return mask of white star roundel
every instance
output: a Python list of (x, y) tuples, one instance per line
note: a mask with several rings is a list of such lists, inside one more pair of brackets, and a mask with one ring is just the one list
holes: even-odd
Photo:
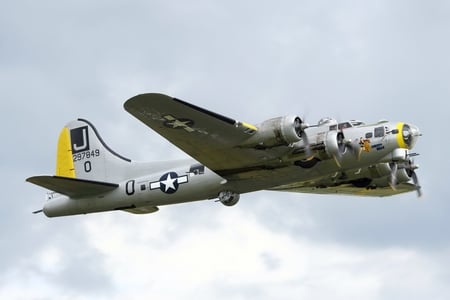
[(188, 177), (187, 175), (181, 176), (179, 177), (177, 173), (173, 172), (168, 172), (161, 176), (159, 181), (154, 182), (150, 183), (150, 188), (151, 190), (158, 189), (158, 188), (163, 192), (168, 194), (172, 194), (176, 192), (177, 191), (180, 184), (187, 183), (188, 181)]

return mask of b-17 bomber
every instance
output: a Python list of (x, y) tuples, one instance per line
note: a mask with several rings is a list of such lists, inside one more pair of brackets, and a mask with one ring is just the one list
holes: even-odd
[(410, 123), (381, 121), (372, 125), (354, 120), (342, 122), (329, 118), (324, 118), (314, 125), (309, 125), (296, 115), (288, 115), (267, 120), (255, 125), (233, 119), (170, 96), (153, 92), (132, 97), (124, 103), (125, 110), (190, 156), (184, 160), (145, 162), (133, 161), (113, 151), (103, 140), (94, 125), (89, 120), (79, 119), (69, 122), (61, 131), (57, 145), (57, 159), (55, 175), (34, 176), (25, 180), (49, 190), (44, 207), (34, 213), (42, 212), (48, 217), (65, 216), (118, 210), (138, 214), (157, 212), (161, 206), (194, 201), (213, 199), (227, 206), (234, 206), (243, 194), (263, 190), (319, 194), (339, 194), (359, 196), (388, 196), (409, 192), (422, 193), (416, 172), (418, 167), (414, 162), (415, 153), (411, 152), (421, 134), (418, 128)]

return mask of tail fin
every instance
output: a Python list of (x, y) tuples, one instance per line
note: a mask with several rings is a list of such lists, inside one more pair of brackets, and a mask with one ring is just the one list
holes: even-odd
[(124, 179), (125, 172), (131, 164), (131, 160), (124, 157), (111, 150), (104, 142), (93, 125), (89, 121), (82, 119), (78, 119), (67, 124), (62, 130), (59, 137), (57, 149), (56, 176), (89, 180), (109, 182), (117, 182)]

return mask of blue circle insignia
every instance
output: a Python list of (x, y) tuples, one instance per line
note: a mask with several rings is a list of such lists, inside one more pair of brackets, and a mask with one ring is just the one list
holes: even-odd
[(161, 176), (160, 181), (160, 190), (165, 193), (169, 194), (173, 194), (177, 191), (179, 186), (178, 181), (178, 174), (174, 172), (170, 172)]

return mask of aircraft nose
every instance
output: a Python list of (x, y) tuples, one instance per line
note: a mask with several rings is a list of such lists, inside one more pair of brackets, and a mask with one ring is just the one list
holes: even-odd
[(399, 146), (402, 148), (412, 149), (416, 143), (418, 139), (419, 135), (420, 137), (421, 135), (420, 131), (417, 126), (403, 123), (402, 125), (401, 123), (401, 138), (399, 141)]

